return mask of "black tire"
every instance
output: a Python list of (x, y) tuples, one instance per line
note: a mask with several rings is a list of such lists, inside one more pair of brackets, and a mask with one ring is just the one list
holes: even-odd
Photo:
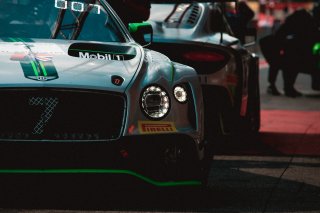
[(223, 137), (232, 133), (235, 128), (235, 124), (234, 119), (236, 115), (235, 109), (232, 107), (231, 103), (230, 98), (227, 92), (224, 88), (213, 86), (203, 86), (204, 106), (205, 116), (205, 137), (208, 143), (215, 143), (223, 140)]

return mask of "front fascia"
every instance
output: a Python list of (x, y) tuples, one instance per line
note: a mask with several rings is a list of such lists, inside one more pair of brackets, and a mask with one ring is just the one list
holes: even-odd
[[(159, 129), (159, 131), (155, 130), (154, 134), (170, 133), (171, 134), (181, 133), (189, 135), (199, 143), (201, 142), (203, 137), (202, 128), (203, 115), (202, 106), (202, 95), (200, 85), (195, 71), (189, 67), (171, 62), (167, 57), (157, 52), (146, 50), (143, 63), (139, 71), (126, 91), (126, 94), (128, 103), (127, 114), (128, 116), (125, 125), (124, 136), (133, 135), (148, 134), (141, 129), (141, 124), (162, 124), (169, 125), (170, 129)], [(152, 85), (158, 85), (165, 89), (168, 94), (171, 101), (170, 111), (163, 119), (156, 121), (149, 118), (143, 113), (140, 105), (141, 93), (146, 87)], [(192, 94), (189, 94), (192, 98), (194, 102), (193, 106), (194, 106), (196, 117), (196, 127), (194, 128), (188, 117), (189, 104), (184, 103), (180, 103), (174, 98), (173, 91), (174, 86), (180, 84), (188, 84)]]

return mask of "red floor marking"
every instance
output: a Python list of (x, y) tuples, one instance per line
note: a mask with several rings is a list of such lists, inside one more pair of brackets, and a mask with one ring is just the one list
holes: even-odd
[(263, 132), (284, 133), (307, 134), (320, 134), (320, 111), (301, 111), (279, 110), (261, 110), (261, 127), (260, 131)]
[(283, 154), (294, 155), (309, 155), (320, 156), (320, 111), (299, 111), (277, 110), (261, 110), (261, 130), (260, 128), (261, 135), (261, 142), (276, 151)]
[(268, 68), (269, 66), (269, 65), (265, 59), (260, 59), (259, 63), (259, 67), (260, 69), (264, 68)]

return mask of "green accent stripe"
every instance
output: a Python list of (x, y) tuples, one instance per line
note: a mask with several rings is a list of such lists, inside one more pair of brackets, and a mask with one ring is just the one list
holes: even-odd
[(18, 38), (23, 42), (34, 42), (32, 39), (28, 38)]
[(1, 40), (3, 40), (5, 42), (34, 42), (32, 39), (28, 38), (18, 38), (8, 37), (4, 37), (6, 38), (1, 38)]
[(12, 42), (17, 42), (19, 41), (15, 39), (10, 37), (9, 40)]
[(11, 169), (2, 169), (1, 171), (0, 169), (0, 174), (89, 174), (87, 173), (96, 174), (115, 174), (128, 175), (133, 176), (142, 180), (148, 183), (159, 187), (178, 186), (197, 186), (201, 185), (201, 182), (196, 180), (184, 181), (171, 181), (163, 182), (154, 180), (137, 173), (130, 170), (126, 170), (104, 169)]
[(47, 75), (48, 76), (53, 77), (57, 77), (58, 79), (58, 73), (52, 61), (44, 61), (46, 62), (41, 62), (45, 68)]
[(21, 38), (16, 38), (16, 40), (22, 42), (26, 42)]
[(111, 54), (126, 55), (135, 56), (135, 54), (121, 53), (112, 52), (98, 51), (89, 50), (77, 49), (68, 49), (70, 50), (82, 52), (89, 52), (98, 53)]
[(32, 69), (33, 69), (35, 75), (38, 76), (39, 76), (38, 70), (34, 61), (30, 61), (31, 65), (32, 65)]
[(45, 67), (43, 63), (41, 62), (39, 62), (41, 68), (44, 75), (45, 76), (47, 76), (48, 75)]
[(172, 71), (171, 76), (171, 82), (173, 83), (174, 82), (175, 72), (175, 68), (173, 63), (171, 63), (171, 73)]

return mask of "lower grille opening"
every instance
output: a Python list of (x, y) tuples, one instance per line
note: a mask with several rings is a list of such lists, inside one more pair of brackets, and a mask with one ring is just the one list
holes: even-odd
[(119, 95), (101, 92), (51, 89), (5, 89), (0, 91), (0, 140), (108, 140), (117, 139), (120, 135), (122, 126), (125, 106), (125, 98)]

